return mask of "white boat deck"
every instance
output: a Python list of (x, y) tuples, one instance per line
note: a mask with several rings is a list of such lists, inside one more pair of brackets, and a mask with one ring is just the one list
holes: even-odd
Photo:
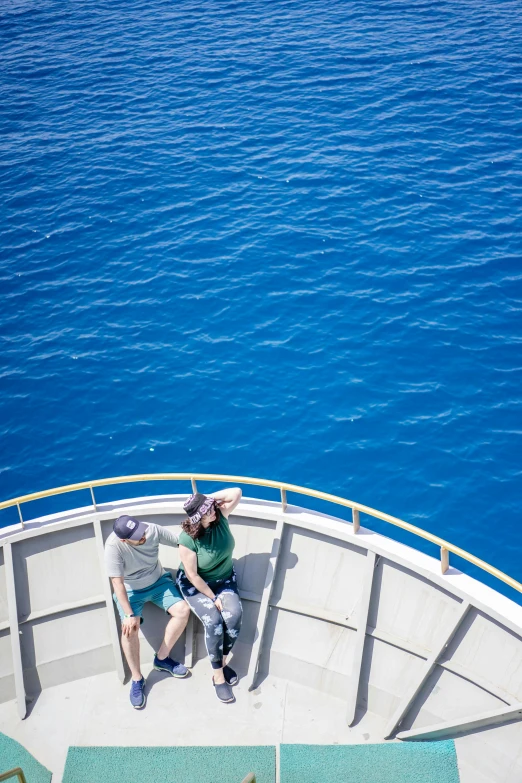
[(53, 772), (53, 783), (60, 782), (69, 745), (166, 746), (201, 745), (276, 745), (280, 743), (360, 743), (374, 741), (382, 734), (383, 721), (376, 716), (369, 716), (358, 728), (349, 729), (345, 719), (346, 706), (343, 701), (302, 686), (270, 676), (255, 691), (249, 692), (245, 681), (235, 687), (236, 703), (228, 705), (219, 704), (210, 681), (210, 667), (206, 661), (199, 661), (188, 678), (179, 681), (144, 666), (148, 697), (146, 708), (139, 711), (132, 708), (128, 699), (129, 686), (121, 684), (112, 672), (45, 689), (31, 707), (31, 714), (23, 722), (17, 717), (14, 701), (0, 705), (0, 730), (20, 742), (42, 763)]
[[(103, 566), (103, 541), (121, 510), (170, 527), (180, 523), (182, 496), (137, 499), (58, 515), (0, 533), (4, 561), (0, 561), (0, 731), (18, 741), (54, 774), (53, 783), (60, 781), (69, 745), (135, 745), (139, 746), (325, 744), (400, 741), (405, 733), (428, 739), (434, 730), (456, 740), (461, 783), (522, 783), (522, 723), (510, 716), (522, 706), (522, 607), (452, 568), (443, 577), (437, 560), (363, 528), (356, 534), (348, 523), (321, 514), (257, 500), (244, 500), (231, 521), (236, 541), (236, 568), (245, 610), (243, 627), (235, 652), (235, 667), (244, 678), (236, 689), (237, 703), (223, 706), (214, 695), (201, 633), (191, 643), (190, 632), (176, 644), (173, 656), (193, 665), (191, 677), (180, 681), (150, 670), (153, 653), (163, 634), (165, 616), (159, 609), (146, 607), (142, 641), (143, 670), (148, 676), (148, 706), (140, 712), (130, 706), (114, 608)], [(159, 554), (165, 567), (177, 568), (177, 549), (163, 546)]]
[[(358, 725), (350, 728), (346, 725), (346, 701), (270, 675), (255, 691), (249, 692), (245, 681), (235, 687), (236, 702), (230, 706), (219, 703), (210, 684), (210, 668), (206, 661), (198, 661), (189, 678), (177, 680), (151, 670), (150, 665), (143, 667), (147, 681), (148, 705), (141, 711), (133, 710), (128, 700), (128, 685), (122, 685), (112, 672), (85, 678), (44, 690), (30, 707), (29, 718), (20, 721), (14, 701), (0, 704), (0, 731), (21, 743), (35, 758), (53, 772), (52, 783), (61, 783), (69, 746), (106, 746), (277, 745), (282, 743), (329, 744), (373, 743), (383, 741), (385, 719), (368, 711)], [(457, 739), (456, 745), (461, 783), (520, 783), (522, 779), (522, 745), (519, 725), (507, 726)], [(481, 774), (476, 768), (477, 752), (483, 760)], [(518, 744), (518, 752), (513, 759), (513, 743)]]

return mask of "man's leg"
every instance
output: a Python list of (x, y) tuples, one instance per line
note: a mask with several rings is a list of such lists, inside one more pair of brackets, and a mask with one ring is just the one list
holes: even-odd
[(190, 609), (187, 603), (183, 600), (174, 603), (167, 611), (172, 616), (166, 627), (165, 632), (164, 639), (162, 644), (157, 652), (157, 659), (162, 660), (168, 657), (171, 650), (175, 643), (181, 635), (187, 624), (190, 613)]
[(132, 630), (128, 637), (122, 633), (121, 641), (123, 650), (130, 669), (131, 671), (132, 679), (137, 682), (142, 679), (142, 675), (140, 667), (139, 634), (139, 628), (137, 628)]

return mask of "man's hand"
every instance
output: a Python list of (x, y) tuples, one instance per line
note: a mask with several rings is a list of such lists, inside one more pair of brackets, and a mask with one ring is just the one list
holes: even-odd
[(122, 632), (124, 636), (130, 636), (131, 632), (139, 629), (140, 623), (140, 617), (130, 617), (128, 618), (124, 618), (122, 622)]

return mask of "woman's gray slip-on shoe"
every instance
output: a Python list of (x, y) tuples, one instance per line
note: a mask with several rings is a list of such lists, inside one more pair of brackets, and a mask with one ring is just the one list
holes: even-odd
[(223, 668), (223, 672), (225, 679), (228, 684), (233, 686), (237, 684), (239, 680), (237, 673), (233, 669), (226, 664)]
[(213, 679), (214, 686), (218, 699), (224, 703), (230, 703), (236, 700), (231, 689), (231, 686), (227, 682), (216, 684)]

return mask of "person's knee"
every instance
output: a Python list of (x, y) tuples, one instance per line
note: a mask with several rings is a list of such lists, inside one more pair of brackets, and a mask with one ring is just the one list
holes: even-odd
[(228, 630), (235, 628), (239, 628), (241, 624), (241, 611), (230, 611), (224, 610), (223, 615), (222, 615)]
[(234, 591), (230, 590), (225, 590), (220, 593), (219, 597), (224, 605), (231, 607), (240, 604), (240, 599), (238, 595)]
[(222, 602), (224, 611), (223, 616), (225, 619), (225, 612), (226, 612), (230, 620), (234, 621), (242, 617), (242, 604), (236, 593), (222, 593)]
[(176, 603), (174, 607), (175, 614), (181, 619), (188, 621), (189, 616), (191, 611), (189, 606), (184, 600)]
[(188, 620), (190, 613), (190, 608), (187, 603), (183, 600), (184, 601), (178, 601), (174, 604), (167, 610), (170, 615), (180, 620)]

